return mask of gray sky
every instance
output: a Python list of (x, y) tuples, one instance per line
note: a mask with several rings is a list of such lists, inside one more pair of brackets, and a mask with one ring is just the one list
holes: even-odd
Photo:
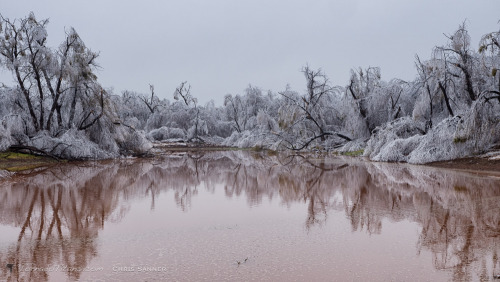
[[(313, 68), (322, 68), (334, 85), (347, 85), (351, 67), (381, 66), (383, 80), (388, 80), (395, 77), (411, 81), (415, 76), (414, 55), (418, 54), (423, 59), (429, 59), (433, 46), (444, 44), (446, 39), (443, 33), (451, 34), (466, 18), (474, 49), (483, 33), (500, 30), (500, 0), (330, 0), (248, 0), (177, 0), (155, 1), (151, 0), (131, 1), (90, 0), (83, 1), (63, 0), (39, 1), (1, 0), (0, 13), (10, 19), (25, 17), (32, 10), (39, 19), (49, 18), (49, 45), (56, 48), (63, 39), (65, 28), (74, 27), (89, 48), (100, 52), (99, 64), (102, 68), (97, 75), (103, 87), (113, 87), (117, 95), (126, 89), (148, 94), (150, 83), (155, 85), (155, 93), (172, 101), (175, 87), (186, 80), (192, 85), (192, 93), (203, 104), (212, 99), (220, 106), (226, 93), (239, 94), (250, 84), (266, 90), (281, 91), (288, 84), (297, 91), (305, 90), (305, 82), (300, 70), (307, 63)], [(5, 71), (0, 71), (0, 81), (12, 86), (12, 76)]]

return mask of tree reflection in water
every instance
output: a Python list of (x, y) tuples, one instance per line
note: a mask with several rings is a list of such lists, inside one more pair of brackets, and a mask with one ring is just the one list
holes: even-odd
[[(417, 222), (422, 227), (416, 251), (427, 249), (433, 253), (435, 268), (452, 270), (455, 280), (467, 280), (479, 269), (479, 277), (487, 278), (500, 271), (498, 259), (500, 227), (500, 180), (494, 177), (482, 177), (456, 172), (425, 167), (396, 164), (368, 163), (349, 158), (317, 158), (298, 156), (277, 156), (261, 153), (236, 151), (236, 152), (190, 153), (147, 159), (61, 165), (30, 174), (20, 175), (0, 181), (0, 224), (20, 228), (17, 242), (0, 251), (0, 265), (15, 264), (12, 272), (6, 268), (0, 268), (0, 279), (45, 281), (50, 277), (48, 271), (24, 271), (27, 265), (42, 268), (57, 265), (84, 269), (98, 253), (98, 233), (109, 222), (118, 222), (127, 214), (131, 199), (147, 197), (151, 198), (151, 210), (155, 209), (155, 198), (162, 192), (173, 191), (175, 203), (182, 211), (189, 212), (192, 197), (196, 196), (200, 188), (214, 192), (216, 186), (222, 184), (226, 197), (245, 196), (249, 205), (258, 205), (265, 198), (276, 198), (287, 207), (296, 202), (306, 203), (308, 208), (304, 223), (307, 230), (326, 224), (329, 211), (344, 212), (354, 232), (367, 232), (374, 235), (383, 232), (382, 221), (386, 219), (396, 222), (406, 220)], [(82, 272), (67, 270), (66, 274), (69, 279), (78, 280)]]

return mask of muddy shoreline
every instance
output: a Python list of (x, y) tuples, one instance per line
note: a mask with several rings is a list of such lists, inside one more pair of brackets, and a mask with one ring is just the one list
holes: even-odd
[[(500, 176), (500, 158), (494, 159), (482, 156), (470, 157), (446, 161), (441, 161), (424, 164), (421, 165), (433, 167), (451, 169), (471, 172), (484, 175), (491, 175)], [(27, 154), (17, 154), (7, 151), (0, 154), (0, 169), (13, 172), (26, 170), (46, 166), (53, 165), (59, 162), (47, 157), (36, 156)], [(242, 149), (222, 146), (216, 146), (207, 144), (199, 145), (201, 144), (157, 143), (152, 150), (152, 156), (156, 155), (169, 154), (181, 152), (193, 152), (237, 150), (246, 150)], [(365, 161), (371, 161), (367, 159)]]
[(423, 165), (439, 168), (445, 168), (450, 169), (467, 171), (485, 175), (486, 174), (500, 176), (500, 159), (496, 159), (494, 160), (486, 158), (480, 157), (469, 157), (465, 158), (447, 161), (441, 161), (429, 163)]

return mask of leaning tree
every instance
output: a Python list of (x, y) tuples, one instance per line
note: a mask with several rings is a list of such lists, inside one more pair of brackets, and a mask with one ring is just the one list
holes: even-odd
[(13, 74), (15, 85), (14, 95), (20, 95), (15, 100), (15, 108), (22, 113), (26, 126), (26, 135), (32, 135), (40, 131), (46, 130), (55, 136), (62, 130), (74, 127), (80, 130), (91, 128), (104, 115), (105, 105), (108, 99), (108, 95), (97, 81), (95, 71), (98, 66), (95, 62), (99, 54), (87, 48), (77, 32), (71, 27), (67, 32), (64, 40), (56, 50), (47, 46), (47, 29), (48, 19), (38, 20), (32, 12), (27, 17), (13, 20), (0, 16), (0, 65), (8, 70)]

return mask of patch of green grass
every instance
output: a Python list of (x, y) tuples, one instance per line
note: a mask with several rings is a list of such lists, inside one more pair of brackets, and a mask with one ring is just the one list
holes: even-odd
[(7, 151), (5, 152), (0, 152), (0, 169), (6, 170), (12, 172), (16, 172), (29, 170), (53, 164), (59, 162), (57, 161), (46, 157), (23, 153)]
[(359, 149), (361, 150), (347, 152), (343, 152), (342, 154), (348, 156), (362, 156), (364, 152), (364, 149)]
[(17, 166), (7, 167), (4, 169), (10, 172), (17, 172), (29, 170), (44, 166), (44, 164), (42, 164), (38, 163), (40, 164), (35, 164), (25, 165)]
[(41, 157), (39, 156), (28, 154), (16, 152), (11, 152), (10, 151), (6, 152), (0, 153), (0, 158), (3, 158), (11, 160), (17, 160), (36, 159), (40, 159)]
[(9, 155), (10, 157), (11, 152), (0, 152), (0, 159), (4, 159), (8, 157)]

